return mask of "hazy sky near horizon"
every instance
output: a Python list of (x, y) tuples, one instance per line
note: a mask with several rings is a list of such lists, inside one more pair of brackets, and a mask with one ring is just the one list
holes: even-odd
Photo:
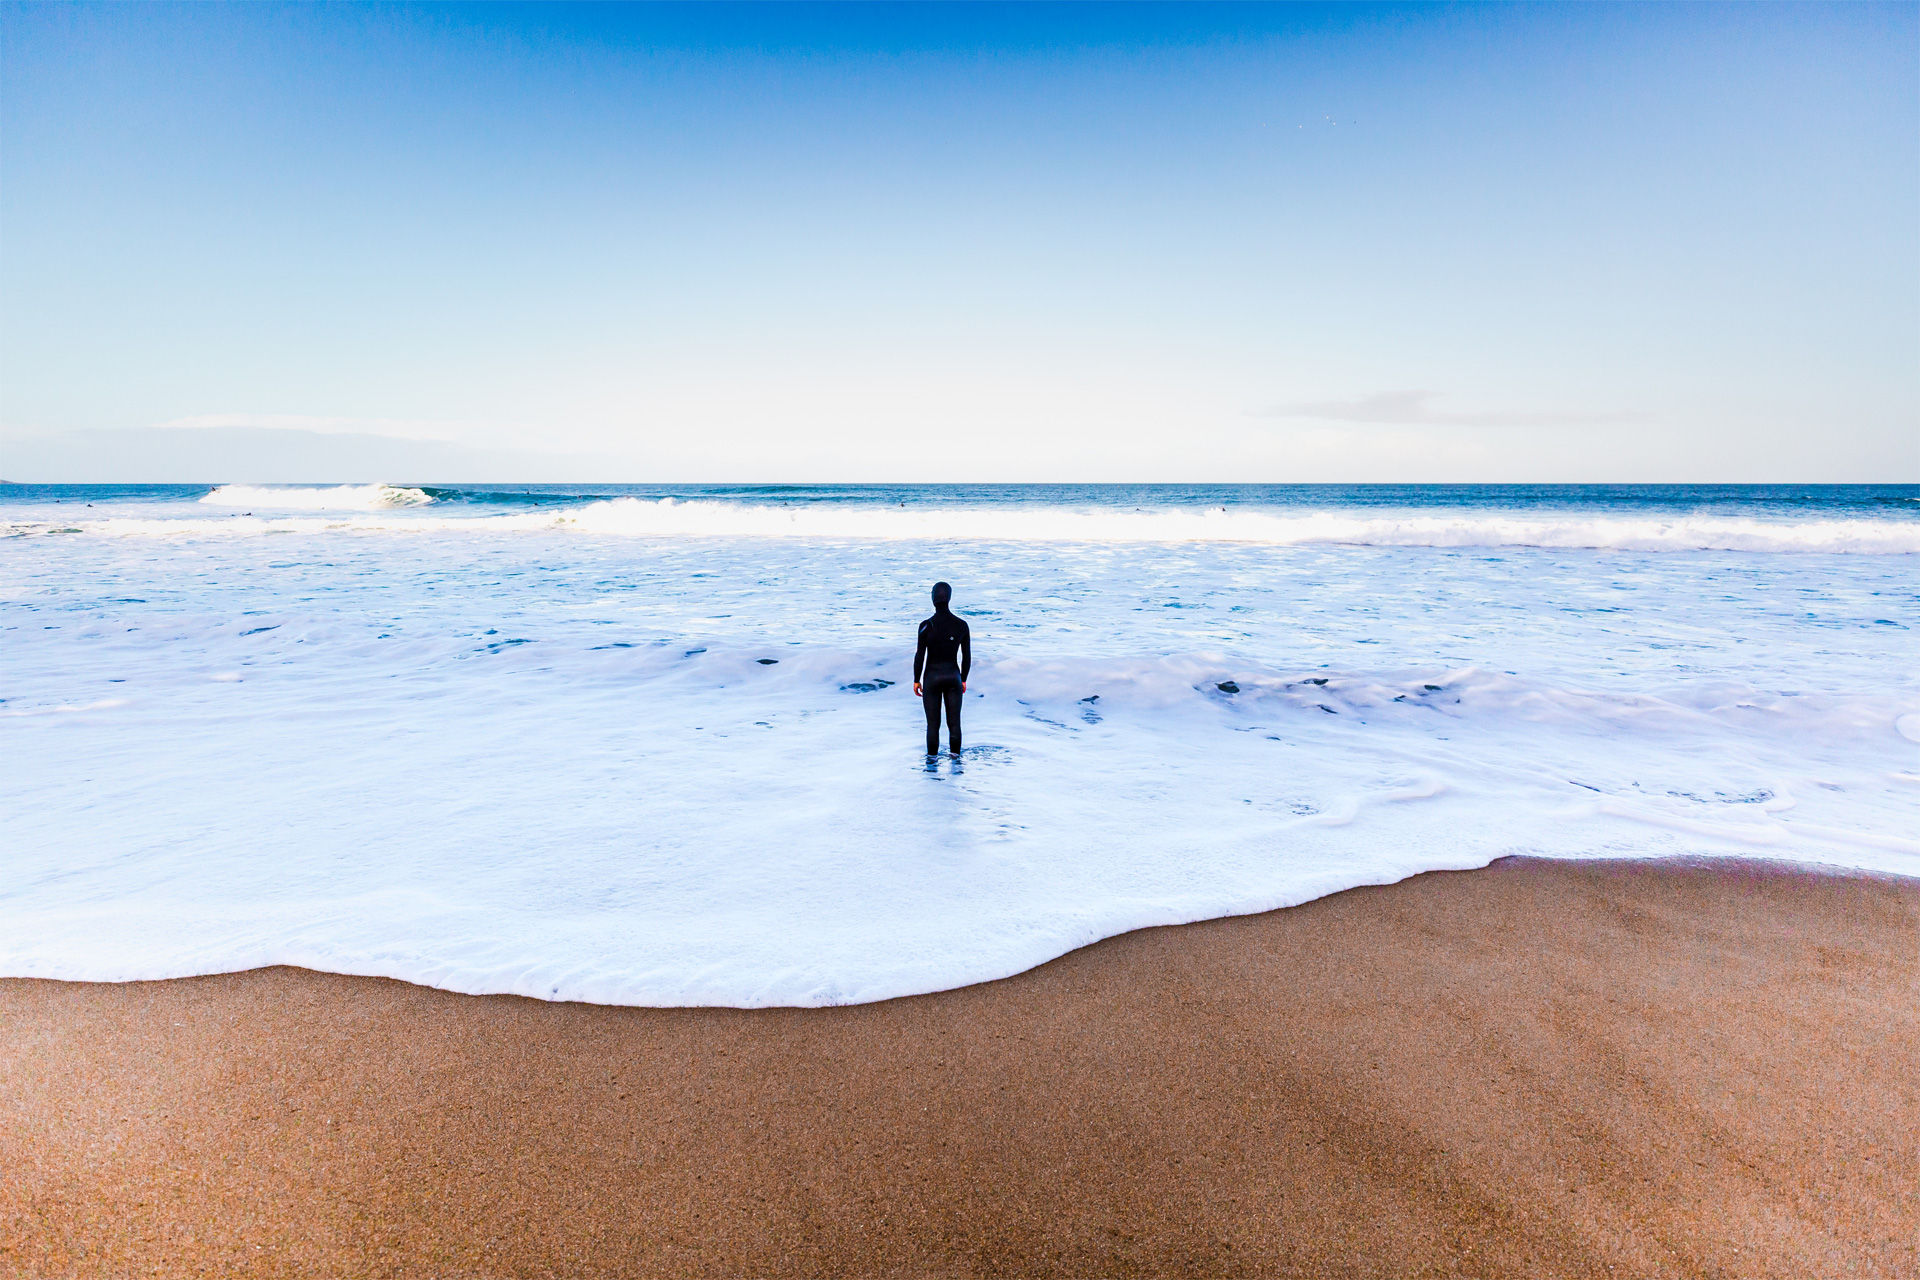
[[(311, 467), (316, 435), (340, 447), (333, 475), (199, 475), (197, 479), (1592, 481), (1915, 481), (1920, 465), (1920, 5), (363, 6), (6, 4), (0, 68), (0, 473), (14, 479), (121, 478), (102, 441), (141, 439), (186, 458), (248, 430)], [(466, 477), (373, 476), (368, 436), (462, 447)]]

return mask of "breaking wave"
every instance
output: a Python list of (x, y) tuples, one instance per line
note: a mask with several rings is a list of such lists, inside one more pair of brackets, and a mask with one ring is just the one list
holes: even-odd
[(302, 510), (377, 510), (428, 505), (436, 499), (421, 489), (383, 484), (345, 485), (326, 487), (274, 487), (230, 484), (217, 487), (200, 499), (200, 503), (218, 506)]
[[(1358, 515), (1327, 511), (1287, 512), (1224, 508), (1111, 510), (1018, 505), (926, 508), (825, 504), (783, 506), (708, 500), (618, 498), (591, 500), (566, 508), (457, 516), (417, 511), (437, 500), (421, 489), (376, 485), (284, 489), (227, 484), (208, 493), (200, 503), (246, 510), (216, 521), (126, 518), (81, 522), (78, 531), (125, 536), (284, 533), (336, 531), (482, 534), (568, 530), (606, 536), (664, 538), (982, 541), (1086, 543), (1222, 543), (1457, 548), (1530, 548), (1640, 552), (1708, 551), (1888, 555), (1920, 553), (1920, 521), (1858, 518), (1793, 521), (1726, 516), (1599, 516), (1583, 513), (1548, 515), (1489, 512), (1437, 515), (1411, 511)], [(292, 510), (359, 512), (342, 518), (306, 519), (278, 514)]]
[(1290, 514), (1231, 509), (1122, 511), (1028, 507), (923, 510), (871, 507), (785, 507), (717, 502), (623, 498), (596, 502), (552, 518), (555, 523), (601, 533), (670, 537), (794, 537), (1093, 542), (1231, 542), (1446, 547), (1528, 547), (1656, 552), (1704, 550), (1889, 554), (1920, 553), (1920, 522), (1852, 519), (1781, 523), (1741, 517), (1522, 517), (1480, 513), (1456, 516), (1405, 514), (1358, 516), (1325, 512)]

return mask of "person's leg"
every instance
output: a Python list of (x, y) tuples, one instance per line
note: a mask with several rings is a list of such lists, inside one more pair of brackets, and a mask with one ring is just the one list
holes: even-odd
[(941, 691), (932, 685), (923, 685), (923, 705), (926, 721), (926, 754), (931, 755), (937, 754), (939, 745), (938, 738), (940, 726), (941, 702)]
[(956, 680), (947, 686), (944, 692), (945, 707), (952, 753), (956, 755), (960, 755), (962, 747), (961, 710), (963, 698), (963, 690), (960, 681)]

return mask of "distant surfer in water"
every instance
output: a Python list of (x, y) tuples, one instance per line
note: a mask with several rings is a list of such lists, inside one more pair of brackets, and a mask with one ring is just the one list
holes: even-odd
[(966, 621), (949, 611), (952, 588), (945, 582), (938, 582), (931, 588), (935, 614), (919, 624), (917, 647), (914, 662), (914, 693), (922, 698), (926, 721), (926, 754), (937, 755), (942, 706), (944, 702), (952, 754), (959, 756), (962, 748), (961, 717), (962, 698), (971, 664), (970, 630)]

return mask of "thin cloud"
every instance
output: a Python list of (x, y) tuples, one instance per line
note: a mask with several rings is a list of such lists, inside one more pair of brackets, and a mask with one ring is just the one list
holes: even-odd
[(246, 428), (305, 432), (332, 435), (369, 435), (405, 440), (457, 442), (493, 424), (457, 421), (260, 414), (211, 414), (182, 417), (155, 424), (159, 428), (180, 429)]
[(1440, 426), (1528, 426), (1589, 425), (1644, 420), (1647, 414), (1636, 412), (1500, 411), (1451, 411), (1435, 408), (1430, 404), (1440, 393), (1420, 389), (1383, 392), (1348, 400), (1294, 403), (1260, 411), (1261, 416), (1372, 424)]

